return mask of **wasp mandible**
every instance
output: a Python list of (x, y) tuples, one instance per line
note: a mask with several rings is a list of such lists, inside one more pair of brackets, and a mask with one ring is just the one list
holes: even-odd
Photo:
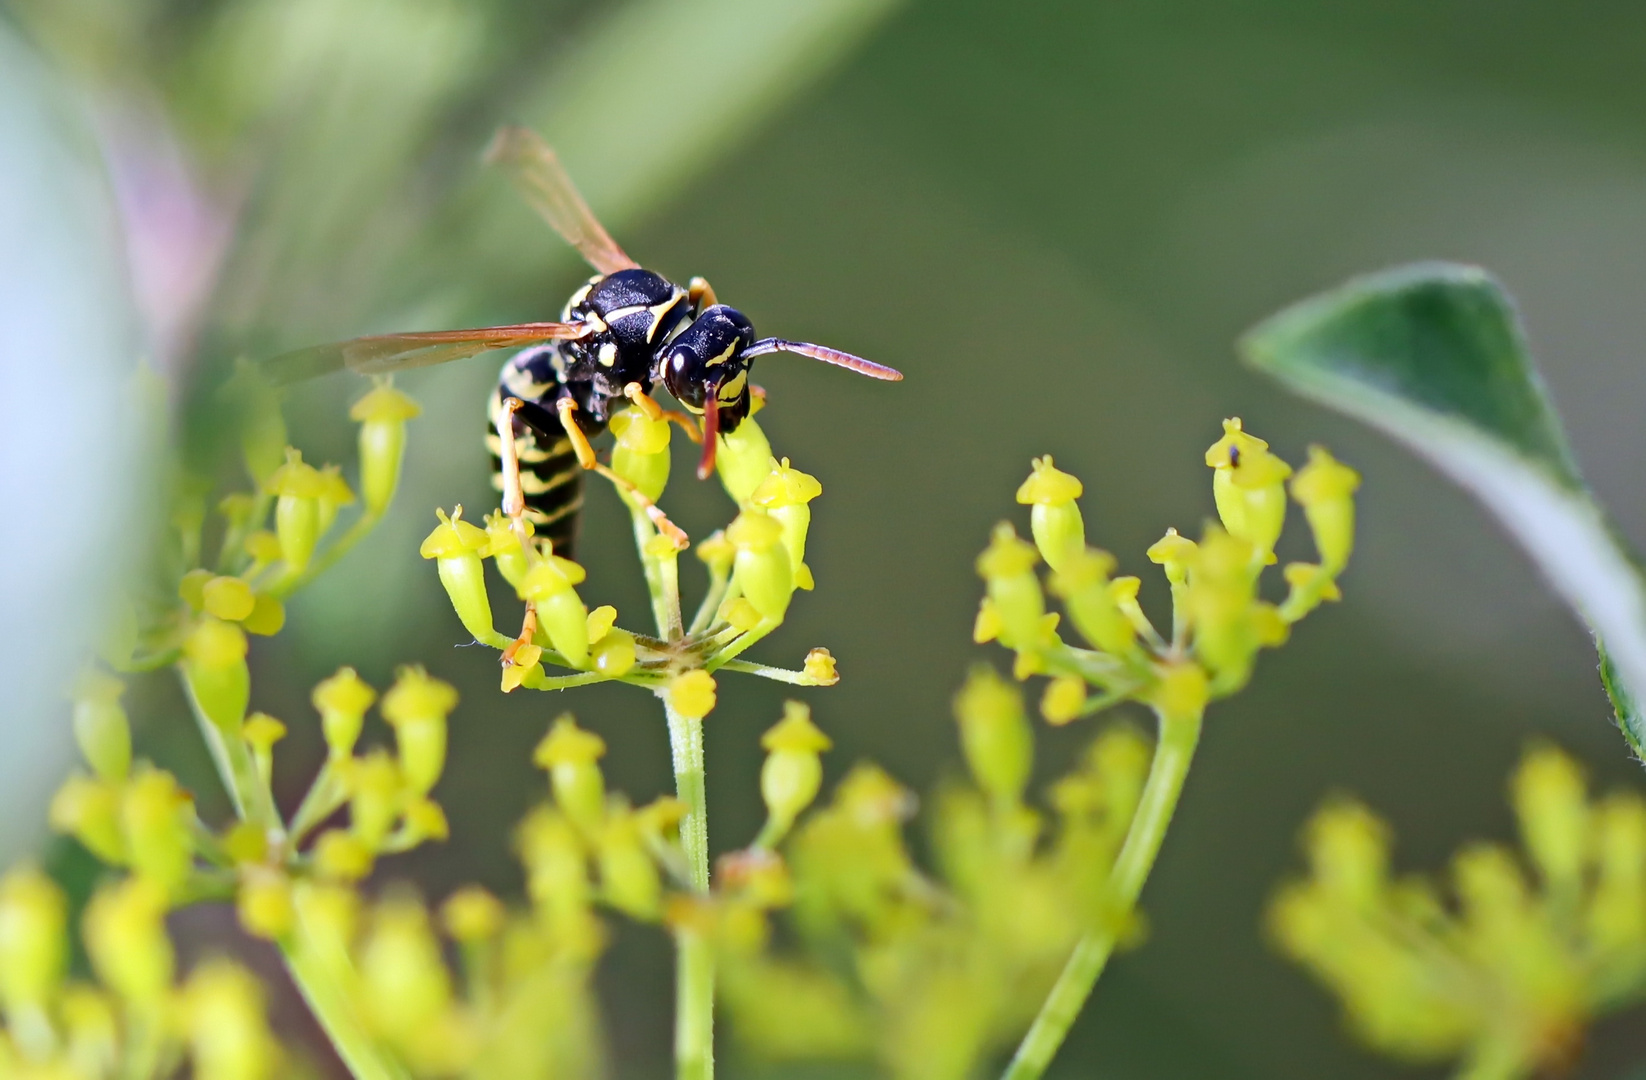
[[(506, 513), (532, 521), (560, 554), (569, 554), (581, 508), (583, 471), (596, 471), (635, 498), (657, 526), (684, 545), (685, 537), (644, 495), (598, 460), (589, 440), (604, 431), (614, 410), (632, 402), (654, 418), (673, 418), (702, 446), (697, 475), (706, 479), (713, 471), (718, 435), (735, 430), (751, 411), (750, 367), (755, 357), (774, 352), (792, 352), (890, 382), (902, 379), (900, 372), (847, 353), (806, 342), (757, 337), (749, 318), (718, 301), (706, 280), (695, 276), (685, 288), (637, 264), (609, 236), (580, 195), (550, 146), (528, 128), (504, 127), (487, 150), (487, 161), (503, 166), (534, 209), (598, 272), (569, 298), (558, 321), (459, 330), (376, 335), (301, 349), (266, 360), (264, 369), (275, 382), (292, 382), (344, 368), (368, 375), (443, 363), (494, 350), (519, 349), (502, 367), (497, 390), (490, 400), (488, 442)], [(696, 419), (665, 411), (650, 395), (658, 383)]]

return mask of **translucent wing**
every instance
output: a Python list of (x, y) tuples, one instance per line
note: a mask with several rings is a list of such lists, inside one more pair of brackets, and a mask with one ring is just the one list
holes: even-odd
[(529, 202), (565, 240), (579, 252), (592, 267), (604, 274), (639, 267), (615, 242), (597, 220), (577, 190), (552, 149), (540, 136), (525, 127), (507, 126), (498, 131), (486, 153), (487, 162), (501, 165)]
[(899, 371), (842, 351), (809, 343), (770, 338), (757, 341), (742, 352), (742, 356), (751, 357), (779, 351), (797, 354), (845, 368), (866, 376), (886, 381), (901, 381), (903, 376)]
[(575, 340), (593, 331), (587, 323), (522, 323), (518, 324), (473, 329), (376, 335), (299, 349), (273, 357), (262, 364), (262, 372), (277, 385), (294, 382), (346, 368), (361, 374), (383, 373), (444, 363), (493, 350), (517, 348), (553, 340)]

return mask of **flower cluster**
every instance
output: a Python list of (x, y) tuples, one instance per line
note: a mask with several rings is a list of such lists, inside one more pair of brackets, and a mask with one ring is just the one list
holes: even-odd
[(801, 816), (821, 787), (820, 755), (830, 744), (803, 706), (789, 702), (783, 719), (762, 741), (768, 752), (761, 779), (769, 820), (751, 847), (722, 858), (713, 895), (678, 899), (669, 916), (715, 942), (722, 996), (743, 1049), (761, 1059), (876, 1060), (894, 1077), (963, 1078), (1021, 1031), (1078, 938), (1092, 924), (1111, 917), (1102, 889), (1136, 806), (1150, 754), (1146, 740), (1128, 725), (1114, 726), (1100, 735), (1073, 770), (1048, 789), (1049, 814), (1025, 802), (1033, 734), (1018, 690), (982, 668), (973, 674), (955, 702), (972, 781), (941, 790), (932, 819), (937, 876), (919, 869), (905, 842), (904, 827), (916, 807), (913, 795), (875, 765), (859, 764), (838, 783), (827, 805)]
[[(610, 468), (632, 513), (637, 546), (652, 600), (655, 634), (619, 627), (617, 610), (607, 604), (590, 609), (581, 594), (586, 571), (532, 532), (529, 520), (512, 520), (500, 510), (477, 525), (463, 519), (461, 506), (449, 514), (438, 510), (439, 523), (420, 546), (423, 557), (435, 561), (439, 577), (467, 633), (503, 653), (502, 689), (556, 690), (599, 681), (619, 681), (648, 688), (685, 713), (701, 718), (714, 706), (715, 673), (724, 668), (805, 686), (833, 685), (837, 678), (828, 650), (813, 650), (800, 670), (775, 669), (735, 659), (782, 623), (794, 592), (815, 585), (805, 557), (811, 502), (823, 491), (818, 479), (774, 458), (767, 438), (752, 417), (721, 437), (715, 464), (722, 484), (740, 510), (733, 521), (696, 545), (695, 553), (708, 572), (708, 590), (689, 625), (681, 614), (678, 557), (686, 539), (654, 505), (665, 489), (670, 469), (670, 422), (655, 410), (637, 405), (618, 412), (610, 421), (615, 438)], [(520, 634), (512, 638), (496, 629), (484, 562), (489, 560), (526, 609)]]
[(1418, 876), (1394, 877), (1389, 866), (1390, 833), (1386, 825), (1359, 803), (1339, 798), (1320, 808), (1303, 833), (1309, 876), (1281, 888), (1270, 907), (1269, 924), (1275, 942), (1341, 997), (1354, 1032), (1378, 1050), (1412, 1061), (1433, 1062), (1461, 1059), (1460, 1076), (1497, 1080), (1561, 1073), (1574, 1059), (1589, 1023), (1646, 993), (1646, 798), (1629, 791), (1592, 801), (1577, 763), (1550, 745), (1530, 747), (1509, 785), (1525, 859), (1500, 845), (1479, 843), (1461, 849), (1450, 868), (1456, 904), (1448, 904), (1434, 883)]
[(60, 1080), (114, 1080), (118, 1077), (170, 1075), (184, 1060), (197, 1080), (262, 1080), (278, 1075), (284, 1053), (266, 1024), (259, 985), (252, 975), (231, 961), (215, 958), (201, 962), (179, 984), (174, 953), (163, 922), (168, 895), (151, 877), (133, 876), (101, 888), (85, 909), (81, 930), (97, 981), (69, 980), (68, 902), (60, 887), (36, 868), (22, 865), (0, 878), (0, 1003), (6, 1023), (0, 1031), (0, 1076)]
[[(239, 418), (243, 456), (254, 489), (229, 493), (216, 503), (220, 527), (209, 532), (219, 538), (214, 558), (206, 558), (207, 518), (204, 480), (185, 480), (174, 494), (173, 526), (156, 579), (159, 587), (124, 599), (104, 655), (113, 668), (128, 672), (159, 669), (181, 662), (191, 666), (200, 653), (216, 658), (243, 646), (244, 634), (274, 635), (285, 625), (284, 600), (333, 564), (374, 528), (386, 510), (398, 485), (408, 421), (420, 412), (415, 402), (383, 380), (353, 405), (350, 416), (358, 423), (359, 498), (335, 465), (314, 468), (288, 443), (277, 394), (249, 367), (240, 371), (224, 393), (227, 407)], [(348, 528), (332, 537), (341, 510), (360, 501), (362, 509)]]
[[(1308, 464), (1297, 474), (1236, 418), (1224, 422), (1224, 435), (1206, 453), (1220, 525), (1209, 525), (1197, 543), (1170, 528), (1146, 553), (1164, 572), (1172, 593), (1171, 633), (1159, 632), (1139, 603), (1140, 579), (1112, 576), (1118, 563), (1108, 552), (1088, 546), (1079, 505), (1082, 483), (1041, 457), (1017, 493), (1017, 502), (1031, 506), (1032, 545), (1008, 523), (999, 524), (976, 566), (987, 587), (973, 631), (976, 642), (997, 640), (1015, 653), (1015, 676), (1048, 675), (1040, 710), (1049, 723), (1062, 724), (1130, 699), (1178, 714), (1200, 713), (1207, 701), (1239, 691), (1249, 679), (1259, 650), (1284, 643), (1292, 626), (1325, 600), (1339, 599), (1337, 581), (1352, 551), (1357, 474), (1320, 447), (1311, 448)], [(1283, 570), (1290, 591), (1278, 605), (1260, 597), (1262, 569), (1274, 563), (1288, 503), (1288, 479), (1291, 499), (1302, 507), (1314, 539), (1318, 561), (1289, 563)], [(1048, 586), (1089, 648), (1069, 645), (1060, 634), (1061, 616), (1045, 609)], [(1042, 560), (1053, 573), (1044, 587), (1035, 568)]]

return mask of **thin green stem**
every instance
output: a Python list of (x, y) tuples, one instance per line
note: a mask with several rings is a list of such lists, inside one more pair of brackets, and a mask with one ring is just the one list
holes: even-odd
[(781, 626), (782, 619), (763, 618), (755, 627), (739, 636), (713, 656), (706, 662), (705, 669), (713, 673)]
[(650, 598), (654, 621), (660, 637), (666, 641), (671, 640), (669, 630), (671, 625), (679, 625), (678, 586), (675, 590), (673, 611), (671, 612), (660, 561), (646, 551), (648, 543), (656, 534), (655, 528), (643, 512), (631, 503), (630, 507), (633, 532), (637, 551), (641, 560)]
[[(301, 916), (292, 932), (279, 945), (295, 984), (356, 1080), (410, 1080), (410, 1074), (373, 1040), (330, 968), (312, 945)], [(184, 677), (184, 687), (225, 789), (229, 792), (239, 818), (270, 828), (280, 828), (280, 820), (268, 786), (259, 782), (250, 751), (242, 739), (226, 739), (199, 706)], [(348, 964), (347, 956), (336, 959), (336, 963)]]
[(1177, 804), (1201, 732), (1201, 716), (1198, 712), (1180, 716), (1160, 713), (1158, 743), (1141, 798), (1109, 880), (1108, 901), (1110, 908), (1103, 919), (1079, 941), (1003, 1076), (1003, 1080), (1036, 1080), (1043, 1075), (1084, 1005), (1115, 946), (1118, 931), (1130, 915), (1156, 859)]
[(319, 1022), (354, 1080), (410, 1080), (410, 1073), (372, 1038), (344, 988), (338, 984), (335, 971), (310, 940), (300, 917), (294, 931), (278, 943), (287, 968), (310, 1010)]
[(725, 563), (709, 566), (710, 578), (708, 588), (688, 630), (690, 635), (698, 635), (709, 628), (725, 597), (730, 580), (730, 566)]
[(749, 674), (788, 684), (806, 686), (826, 685), (805, 672), (775, 667), (732, 658), (719, 665), (725, 670)]
[[(711, 1080), (713, 1073), (714, 958), (709, 943), (694, 933), (685, 930), (677, 934), (677, 990), (675, 1043), (676, 1069), (678, 1080)], [(709, 868), (704, 753), (702, 720), (681, 715), (663, 698), (667, 716), (677, 794), (687, 810), (680, 824), (681, 843), (686, 853), (691, 887), (695, 893), (708, 894)]]

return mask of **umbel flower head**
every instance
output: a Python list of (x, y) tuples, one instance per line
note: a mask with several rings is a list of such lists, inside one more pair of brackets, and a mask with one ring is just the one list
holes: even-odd
[[(1311, 450), (1310, 465), (1297, 475), (1237, 418), (1225, 422), (1223, 436), (1206, 451), (1220, 523), (1208, 526), (1197, 543), (1171, 528), (1146, 553), (1164, 571), (1172, 596), (1171, 631), (1163, 634), (1139, 605), (1139, 579), (1114, 575), (1118, 562), (1109, 552), (1089, 546), (1076, 500), (1082, 490), (1079, 480), (1039, 457), (1016, 497), (1031, 508), (1032, 543), (1020, 538), (1010, 523), (998, 524), (976, 566), (987, 587), (973, 631), (977, 642), (997, 640), (1015, 653), (1014, 673), (1021, 679), (1040, 673), (1051, 678), (1041, 702), (1047, 720), (1060, 724), (1128, 699), (1197, 713), (1208, 700), (1235, 692), (1247, 683), (1259, 651), (1283, 644), (1292, 625), (1324, 601), (1340, 597), (1336, 581), (1352, 549), (1354, 472), (1317, 447)], [(1290, 563), (1283, 572), (1290, 591), (1279, 605), (1262, 597), (1262, 570), (1275, 561), (1274, 548), (1284, 528), (1289, 477), (1293, 499), (1303, 506), (1321, 559), (1316, 563)], [(1059, 615), (1046, 610), (1046, 592), (1057, 597), (1084, 646), (1065, 641)], [(1043, 561), (1053, 572), (1044, 585), (1037, 568)]]
[(1572, 1060), (1590, 1023), (1646, 991), (1646, 799), (1631, 791), (1592, 800), (1576, 762), (1550, 745), (1529, 747), (1509, 785), (1524, 855), (1495, 844), (1469, 844), (1452, 859), (1450, 899), (1427, 877), (1397, 877), (1390, 868), (1391, 830), (1365, 806), (1341, 797), (1322, 806), (1303, 831), (1308, 875), (1281, 887), (1269, 909), (1272, 940), (1340, 998), (1350, 1027), (1367, 1045), (1403, 1059), (1422, 1062), (1460, 1061), (1462, 1075), (1520, 1079), (1562, 1070)]

